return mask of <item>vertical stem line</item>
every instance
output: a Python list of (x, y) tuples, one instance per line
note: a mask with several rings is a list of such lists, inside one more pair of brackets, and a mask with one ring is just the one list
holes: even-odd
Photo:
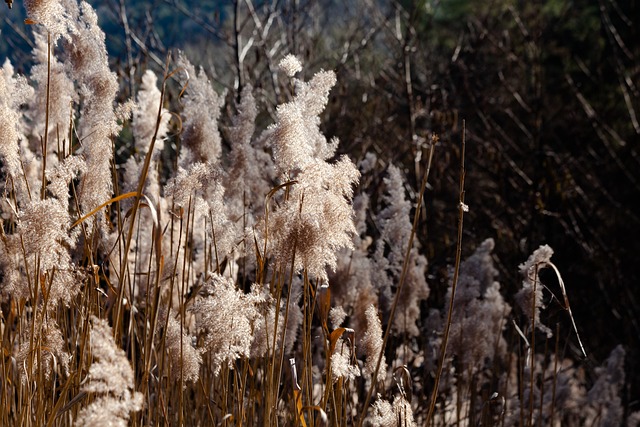
[(362, 427), (371, 398), (372, 394), (377, 382), (376, 379), (379, 371), (384, 353), (390, 334), (399, 298), (401, 294), (408, 270), (411, 251), (420, 216), (421, 209), (428, 178), (430, 171), (436, 143), (438, 139), (435, 134), (432, 139), (427, 165), (423, 175), (416, 208), (414, 215), (412, 228), (405, 254), (402, 271), (389, 317), (388, 323), (383, 337), (383, 341), (376, 365), (376, 367), (372, 375), (372, 380), (358, 420), (358, 427)]
[(50, 93), (51, 69), (51, 36), (49, 32), (47, 41), (48, 45), (47, 56), (47, 80), (46, 95), (45, 118), (45, 123), (44, 140), (42, 146), (42, 155), (43, 159), (42, 170), (41, 199), (41, 200), (45, 200), (46, 178), (47, 152), (49, 128), (49, 115)]
[(447, 316), (447, 320), (441, 346), (437, 372), (430, 400), (429, 409), (425, 424), (428, 427), (431, 421), (435, 408), (435, 404), (437, 397), (440, 379), (442, 375), (443, 367), (446, 356), (446, 352), (452, 319), (456, 291), (459, 275), (459, 271), (461, 259), (463, 222), (464, 212), (468, 209), (464, 203), (464, 197), (465, 193), (464, 186), (466, 172), (464, 164), (466, 144), (466, 123), (463, 119), (462, 132), (460, 170), (459, 195), (458, 218), (458, 227), (455, 266), (452, 282), (452, 289)]

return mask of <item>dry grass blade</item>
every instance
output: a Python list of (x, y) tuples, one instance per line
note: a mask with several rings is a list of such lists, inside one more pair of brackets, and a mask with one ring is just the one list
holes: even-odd
[(297, 415), (296, 419), (296, 423), (303, 427), (307, 427), (307, 425), (304, 416), (304, 409), (302, 403), (302, 389), (298, 383), (296, 366), (295, 365), (295, 359), (291, 358), (290, 362), (292, 378), (292, 383), (294, 403), (294, 407)]
[(72, 224), (70, 228), (73, 228), (87, 220), (107, 206), (113, 203), (130, 198), (138, 196), (136, 192), (131, 192), (119, 195), (103, 203), (88, 213), (77, 220)]
[(583, 357), (586, 358), (587, 356), (585, 349), (582, 342), (573, 316), (571, 310), (564, 282), (558, 269), (553, 263), (549, 262), (548, 261), (548, 265), (555, 271), (563, 296), (565, 309), (566, 309), (568, 313), (580, 347)]

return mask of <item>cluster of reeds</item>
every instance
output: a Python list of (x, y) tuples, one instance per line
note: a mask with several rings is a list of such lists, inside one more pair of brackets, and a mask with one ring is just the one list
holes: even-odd
[[(317, 71), (308, 82), (294, 78), (303, 66), (293, 55), (282, 58), (280, 79), (290, 79), (291, 97), (275, 109), (273, 125), (256, 130), (258, 108), (250, 86), (243, 88), (228, 127), (219, 125), (224, 98), (215, 91), (205, 72), (196, 68), (183, 56), (169, 62), (161, 80), (151, 70), (144, 73), (135, 100), (117, 104), (118, 78), (109, 68), (104, 41), (94, 10), (84, 1), (25, 1), (35, 40), (34, 65), (28, 76), (17, 75), (8, 61), (0, 71), (0, 157), (2, 177), (0, 264), (2, 303), (2, 369), (0, 397), (0, 424), (28, 426), (59, 425), (362, 425), (383, 426), (454, 425), (619, 425), (625, 417), (619, 391), (624, 382), (624, 349), (617, 347), (595, 378), (587, 378), (581, 364), (565, 356), (564, 346), (580, 344), (577, 334), (562, 339), (542, 322), (541, 311), (549, 297), (537, 273), (546, 266), (556, 271), (549, 246), (541, 246), (521, 267), (523, 284), (512, 308), (501, 293), (489, 238), (464, 261), (460, 252), (451, 270), (446, 307), (430, 307), (427, 262), (414, 235), (420, 225), (422, 196), (410, 200), (402, 170), (369, 154), (356, 164), (346, 156), (336, 156), (338, 140), (327, 140), (320, 129), (320, 117), (337, 76), (331, 71)], [(123, 126), (132, 132), (131, 156), (121, 163), (114, 159)], [(166, 141), (177, 141), (176, 162), (168, 166), (161, 155)], [(427, 154), (420, 194), (424, 194), (436, 144), (435, 136)], [(550, 300), (572, 320), (564, 285), (559, 298)], [(166, 102), (167, 85), (172, 81), (181, 89), (179, 103)], [(383, 170), (382, 190), (372, 206), (375, 185), (358, 186), (359, 179), (374, 183)], [(460, 239), (464, 212), (464, 168), (462, 164), (459, 209)]]

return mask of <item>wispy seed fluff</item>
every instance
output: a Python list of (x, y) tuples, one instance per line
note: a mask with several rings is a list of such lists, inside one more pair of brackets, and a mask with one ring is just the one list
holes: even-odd
[(65, 8), (60, 0), (24, 0), (24, 5), (26, 10), (27, 16), (38, 24), (44, 26), (47, 32), (51, 33), (54, 39), (66, 33), (67, 29), (67, 17)]
[(298, 171), (302, 170), (311, 163), (318, 160), (326, 160), (334, 155), (337, 144), (336, 139), (329, 144), (319, 128), (320, 122), (319, 115), (327, 105), (329, 92), (336, 82), (336, 74), (332, 71), (320, 71), (308, 82), (303, 82), (294, 78), (296, 86), (296, 95), (292, 101), (278, 106), (276, 112), (277, 122), (271, 128), (275, 134), (271, 140), (276, 166), (283, 175), (291, 177)]
[[(276, 300), (271, 294), (267, 286), (256, 284), (252, 285), (251, 292), (253, 302), (260, 315), (252, 322), (252, 333), (253, 339), (251, 351), (251, 358), (262, 357), (269, 351), (273, 351), (273, 344), (274, 334), (276, 334), (275, 348), (279, 350), (284, 347), (284, 355), (290, 355), (298, 341), (298, 332), (303, 319), (303, 314), (298, 302), (302, 295), (301, 280), (294, 280), (289, 301), (287, 324), (284, 323), (287, 306), (286, 302), (281, 299), (279, 308), (276, 304)], [(285, 328), (284, 344), (282, 332)]]
[[(54, 46), (51, 46), (51, 58), (48, 57), (49, 47), (46, 32), (42, 32), (42, 27), (36, 26), (37, 31), (34, 32), (35, 46), (33, 53), (33, 58), (36, 64), (31, 68), (31, 78), (36, 84), (36, 93), (26, 114), (28, 115), (33, 127), (31, 131), (32, 136), (37, 138), (42, 137), (48, 132), (48, 140), (47, 151), (49, 165), (57, 161), (57, 155), (53, 155), (61, 146), (63, 140), (68, 140), (70, 122), (74, 117), (73, 105), (78, 103), (78, 97), (73, 81), (66, 72), (64, 63), (58, 60), (54, 53)], [(48, 129), (45, 131), (46, 119), (48, 113)], [(47, 105), (47, 91), (49, 92)]]
[(353, 185), (358, 182), (359, 172), (353, 163), (346, 156), (333, 163), (325, 161), (334, 154), (337, 142), (328, 143), (319, 129), (319, 115), (327, 104), (329, 91), (336, 81), (335, 73), (319, 71), (309, 83), (299, 82), (296, 96), (292, 101), (277, 108), (277, 123), (270, 128), (270, 143), (273, 149), (275, 162), (282, 181), (295, 180), (286, 198), (269, 218), (269, 233), (272, 253), (280, 265), (287, 266), (295, 259), (294, 271), (306, 269), (312, 277), (327, 281), (326, 268), (336, 269), (336, 253), (340, 248), (352, 248), (352, 237), (356, 232), (350, 202), (353, 196)]
[(34, 92), (24, 76), (14, 75), (14, 69), (8, 59), (0, 69), (0, 159), (4, 173), (12, 180), (18, 194), (27, 194), (23, 176), (20, 155), (20, 141), (27, 140), (23, 134), (21, 114), (18, 108), (30, 100)]
[[(44, 378), (49, 379), (53, 373), (60, 373), (66, 376), (69, 374), (69, 364), (71, 357), (65, 350), (66, 341), (56, 321), (44, 314), (42, 310), (38, 309), (36, 313), (36, 323), (41, 326), (33, 330), (29, 329), (23, 335), (15, 357), (16, 361), (21, 373), (21, 381), (24, 383), (29, 383), (38, 379), (37, 371), (41, 369), (44, 374)], [(28, 362), (31, 358), (32, 363)]]
[(394, 398), (393, 404), (386, 400), (380, 398), (380, 396), (372, 406), (372, 413), (369, 418), (370, 425), (374, 427), (413, 427), (417, 426), (413, 417), (413, 411), (411, 405), (404, 396), (399, 395)]
[(161, 323), (167, 322), (166, 339), (166, 346), (171, 362), (171, 379), (177, 383), (181, 380), (183, 381), (183, 388), (187, 386), (186, 382), (192, 382), (197, 381), (199, 374), (199, 369), (202, 362), (202, 358), (198, 350), (193, 347), (191, 343), (191, 338), (186, 332), (174, 315), (170, 314), (168, 320), (166, 317), (166, 310), (160, 316)]
[(293, 55), (289, 54), (280, 61), (279, 66), (289, 77), (293, 77), (294, 75), (302, 70), (302, 65), (298, 59)]
[(539, 271), (550, 264), (550, 260), (553, 254), (553, 249), (547, 245), (542, 245), (532, 253), (528, 260), (519, 267), (520, 272), (524, 277), (522, 288), (515, 296), (516, 301), (529, 320), (535, 321), (536, 328), (545, 333), (550, 337), (552, 336), (552, 331), (540, 321), (540, 310), (545, 308), (543, 301), (543, 289), (544, 285), (540, 282), (539, 275)]
[[(499, 271), (494, 267), (491, 255), (494, 245), (494, 239), (486, 239), (475, 251), (471, 256), (461, 263), (459, 271), (459, 279), (455, 296), (455, 309), (453, 313), (449, 343), (450, 352), (458, 358), (463, 370), (462, 374), (470, 373), (475, 374), (478, 370), (491, 365), (496, 354), (502, 354), (506, 349), (506, 343), (502, 336), (502, 332), (505, 326), (507, 316), (510, 312), (511, 308), (503, 299), (500, 293), (500, 284), (496, 280)], [(446, 299), (451, 299), (451, 285), (450, 283)]]
[(369, 198), (366, 194), (360, 193), (354, 197), (352, 206), (354, 211), (355, 224), (358, 234), (353, 235), (354, 250), (343, 249), (338, 254), (336, 273), (329, 274), (329, 281), (331, 289), (331, 298), (336, 307), (340, 307), (349, 313), (349, 326), (358, 332), (360, 338), (362, 331), (367, 331), (369, 322), (366, 317), (367, 308), (372, 305), (378, 306), (378, 292), (373, 286), (371, 278), (372, 261), (368, 253), (372, 238), (366, 235), (367, 229), (366, 221), (369, 210)]
[(585, 411), (592, 420), (599, 420), (601, 426), (611, 427), (620, 425), (624, 418), (624, 409), (621, 397), (625, 382), (625, 371), (624, 367), (625, 357), (625, 351), (622, 345), (618, 345), (611, 353), (603, 366), (595, 370), (598, 376), (593, 386), (588, 393)]
[[(206, 230), (208, 242), (215, 242), (215, 251), (220, 261), (225, 257), (231, 254), (235, 247), (235, 242), (238, 225), (228, 219), (228, 210), (224, 196), (225, 190), (221, 182), (222, 171), (211, 163), (194, 163), (186, 170), (180, 170), (175, 178), (171, 179), (165, 188), (165, 197), (172, 198), (175, 207), (187, 208), (190, 206), (193, 211), (196, 230)], [(194, 233), (193, 247), (200, 249), (205, 243), (205, 236), (201, 233)], [(198, 251), (199, 257), (205, 251)]]
[(159, 198), (160, 193), (157, 162), (164, 145), (164, 140), (168, 131), (170, 116), (167, 110), (163, 108), (158, 122), (158, 112), (161, 100), (161, 93), (157, 86), (157, 77), (153, 71), (147, 69), (142, 78), (142, 82), (137, 96), (136, 105), (133, 111), (132, 123), (131, 127), (135, 144), (135, 153), (126, 161), (125, 168), (124, 191), (134, 191), (140, 178), (141, 170), (157, 126), (158, 130), (148, 171), (146, 186), (143, 192), (155, 199)]
[[(69, 31), (69, 37), (63, 38), (63, 47), (67, 55), (67, 62), (70, 72), (79, 83), (81, 98), (81, 107), (78, 130), (82, 145), (88, 171), (82, 178), (79, 190), (80, 205), (85, 214), (111, 198), (113, 189), (111, 163), (113, 154), (111, 138), (119, 133), (121, 129), (114, 107), (116, 95), (119, 87), (116, 75), (109, 68), (104, 32), (99, 28), (97, 14), (87, 2), (81, 2), (80, 7), (74, 2), (69, 1), (65, 4), (74, 23), (73, 27)], [(106, 233), (106, 217), (101, 213), (98, 218), (102, 226), (102, 231)], [(87, 222), (87, 226), (93, 223)]]
[(182, 135), (183, 149), (188, 148), (181, 153), (179, 165), (185, 168), (191, 161), (217, 163), (221, 154), (221, 139), (218, 127), (218, 121), (224, 97), (217, 94), (203, 69), (197, 70), (182, 54), (178, 61), (178, 66), (183, 69), (181, 82), (186, 88), (183, 102), (184, 106), (183, 115), (183, 131)]
[(234, 280), (214, 273), (206, 283), (203, 291), (207, 296), (198, 300), (192, 310), (196, 315), (196, 327), (204, 336), (203, 348), (212, 365), (214, 375), (218, 376), (223, 366), (241, 357), (249, 357), (253, 338), (253, 324), (260, 314), (255, 304), (262, 299), (255, 293), (246, 295), (235, 286)]
[[(331, 375), (334, 383), (343, 378), (346, 381), (353, 381), (355, 378), (360, 376), (360, 371), (353, 353), (354, 347), (352, 343), (353, 336), (346, 339), (342, 338), (338, 339), (333, 353), (331, 356)], [(344, 335), (348, 334), (352, 335), (353, 331), (347, 330)]]
[[(374, 284), (379, 290), (385, 308), (390, 307), (393, 298), (392, 290), (400, 281), (405, 256), (409, 243), (412, 230), (411, 211), (411, 202), (405, 198), (404, 182), (400, 170), (391, 164), (388, 169), (388, 177), (384, 179), (386, 188), (383, 198), (384, 208), (376, 216), (376, 224), (381, 231), (374, 256), (375, 266), (372, 271), (372, 279)], [(413, 246), (410, 251), (408, 268), (403, 287), (398, 299), (396, 315), (393, 321), (393, 327), (395, 331), (403, 331), (412, 336), (418, 336), (420, 332), (416, 322), (420, 319), (420, 301), (428, 298), (430, 292), (426, 279), (427, 259), (419, 253), (417, 240), (414, 240)]]
[(81, 276), (72, 262), (68, 248), (75, 246), (75, 239), (69, 236), (68, 231), (70, 220), (68, 212), (64, 210), (64, 205), (55, 198), (42, 200), (35, 200), (27, 205), (19, 214), (18, 231), (21, 237), (25, 255), (28, 262), (39, 266), (39, 272), (42, 278), (48, 277), (51, 282), (47, 297), (49, 308), (55, 308), (58, 301), (68, 305), (73, 297), (81, 288)]
[(273, 186), (275, 179), (275, 169), (270, 154), (261, 146), (265, 138), (252, 142), (252, 138), (255, 131), (255, 121), (258, 113), (251, 85), (247, 85), (242, 89), (241, 101), (237, 107), (237, 113), (232, 119), (232, 125), (226, 129), (231, 150), (229, 154), (230, 165), (225, 182), (225, 197), (230, 208), (230, 214), (236, 218), (244, 218), (244, 222), (250, 227), (255, 225), (255, 216), (263, 214), (265, 197)]
[[(157, 114), (160, 106), (161, 98), (161, 93), (157, 86), (159, 80), (153, 70), (148, 70), (143, 74), (139, 92), (137, 96), (136, 108), (133, 113), (132, 124), (132, 130), (135, 141), (136, 150), (142, 155), (146, 154), (149, 145), (157, 124)], [(163, 108), (160, 119), (157, 138), (154, 148), (154, 153), (162, 150), (164, 139), (168, 131), (168, 124), (170, 117), (167, 110)]]
[(134, 373), (124, 352), (115, 344), (110, 327), (106, 321), (92, 316), (91, 345), (91, 350), (94, 361), (90, 367), (88, 375), (88, 381), (82, 385), (81, 390), (88, 393), (94, 393), (99, 396), (89, 405), (79, 411), (75, 426), (127, 426), (130, 412), (138, 411), (142, 408), (143, 396), (140, 392), (134, 392)]
[(383, 332), (380, 320), (378, 316), (378, 311), (375, 306), (371, 305), (366, 310), (367, 328), (360, 342), (360, 346), (364, 351), (366, 355), (364, 370), (369, 376), (373, 376), (379, 355), (382, 353), (382, 358), (376, 379), (379, 383), (386, 379), (386, 371), (387, 367), (383, 350)]

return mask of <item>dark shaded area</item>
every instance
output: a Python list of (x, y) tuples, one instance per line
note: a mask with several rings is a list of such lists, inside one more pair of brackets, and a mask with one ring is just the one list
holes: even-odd
[[(638, 269), (634, 263), (639, 243), (640, 224), (634, 201), (640, 195), (637, 144), (640, 133), (636, 116), (640, 104), (638, 94), (638, 34), (629, 17), (639, 15), (636, 3), (548, 2), (541, 7), (499, 5), (485, 8), (468, 2), (443, 3), (441, 13), (425, 14), (421, 4), (405, 2), (409, 25), (402, 43), (398, 41), (395, 66), (380, 75), (375, 89), (383, 92), (377, 102), (377, 117), (390, 118), (376, 123), (365, 109), (346, 109), (359, 114), (349, 117), (354, 127), (345, 129), (338, 118), (330, 133), (348, 132), (342, 141), (369, 141), (384, 159), (402, 162), (416, 183), (414, 159), (422, 132), (436, 132), (442, 137), (427, 199), (427, 227), (421, 235), (433, 275), (443, 281), (439, 288), (432, 282), (432, 303), (441, 304), (446, 290), (446, 266), (454, 261), (459, 148), (462, 119), (466, 120), (467, 155), (466, 200), (471, 210), (465, 218), (464, 253), (469, 254), (484, 237), (495, 237), (497, 262), (506, 296), (515, 293), (521, 281), (516, 267), (541, 244), (549, 244), (556, 252), (554, 259), (568, 288), (570, 303), (589, 356), (588, 367), (602, 362), (617, 343), (624, 343), (628, 350), (628, 404), (637, 409), (639, 392), (640, 307), (637, 302)], [(581, 355), (566, 312), (551, 300), (549, 312), (570, 342), (569, 352), (578, 359)], [(560, 289), (551, 277), (548, 287), (561, 299)], [(348, 150), (360, 153), (354, 143)]]

